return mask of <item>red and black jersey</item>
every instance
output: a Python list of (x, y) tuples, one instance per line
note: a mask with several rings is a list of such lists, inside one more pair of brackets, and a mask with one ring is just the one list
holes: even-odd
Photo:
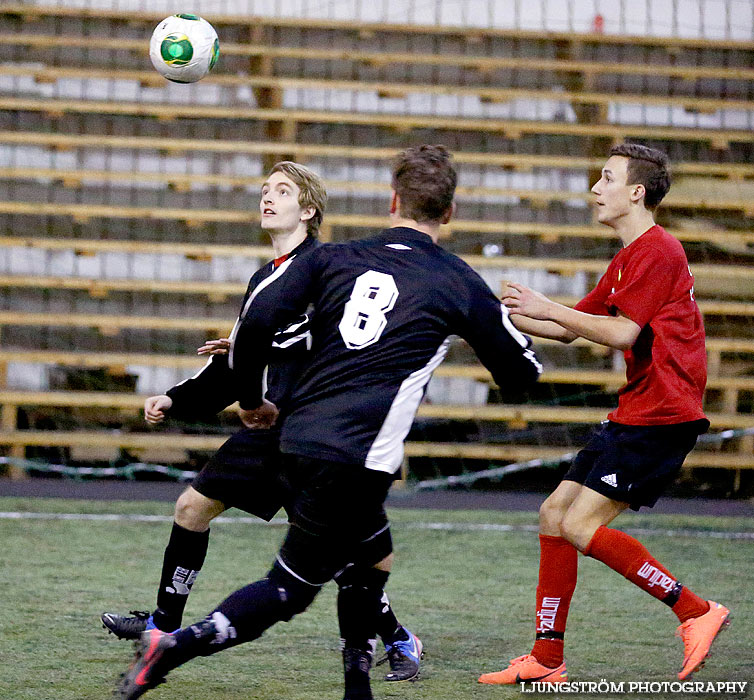
[(245, 393), (240, 405), (250, 409), (260, 404), (263, 371), (268, 362), (270, 342), (275, 329), (313, 304), (311, 359), (297, 383), (283, 421), (281, 445), (282, 451), (315, 458), (362, 465), (379, 471), (396, 472), (403, 459), (403, 445), (430, 378), (445, 355), (452, 335), (466, 339), (504, 392), (523, 390), (538, 378), (541, 368), (525, 337), (510, 322), (507, 310), (478, 274), (463, 261), (434, 244), (428, 234), (397, 226), (368, 239), (341, 244), (323, 245), (290, 264), (290, 268), (255, 295), (244, 316), (231, 349), (231, 362)]
[(705, 337), (702, 315), (694, 298), (693, 279), (684, 250), (678, 241), (657, 224), (616, 254), (597, 286), (574, 307), (579, 311), (600, 315), (615, 315), (618, 310), (642, 328), (634, 345), (625, 353), (627, 383), (619, 390), (619, 406), (608, 416), (611, 421), (628, 425), (662, 425), (705, 419), (702, 402), (706, 381), (706, 360)]

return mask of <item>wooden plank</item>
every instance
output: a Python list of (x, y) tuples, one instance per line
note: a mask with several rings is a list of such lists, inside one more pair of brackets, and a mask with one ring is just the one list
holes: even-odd
[[(382, 33), (395, 33), (413, 36), (417, 34), (466, 38), (473, 43), (488, 38), (540, 42), (578, 42), (582, 44), (648, 46), (668, 48), (711, 48), (721, 50), (754, 50), (754, 41), (725, 38), (719, 39), (600, 33), (476, 27), (442, 24), (371, 22), (312, 17), (241, 15), (213, 13), (210, 18), (215, 26), (227, 25), (243, 27), (267, 27), (328, 30), (364, 34), (369, 37)], [(122, 22), (124, 18), (122, 10), (105, 8), (79, 7), (63, 5), (34, 5), (16, 2), (7, 2), (0, 7), (0, 13), (28, 18), (45, 17), (99, 18)], [(133, 10), (128, 12), (128, 21), (132, 23), (144, 23), (149, 28), (164, 17), (164, 11)]]
[[(434, 83), (332, 79), (259, 74), (249, 75), (210, 73), (202, 81), (224, 87), (247, 87), (264, 90), (311, 90), (369, 92), (388, 99), (404, 99), (411, 94), (442, 96), (475, 97), (484, 102), (496, 102), (505, 103), (516, 100), (535, 101), (539, 100), (598, 105), (631, 104), (674, 107), (708, 113), (725, 109), (747, 111), (754, 110), (754, 101), (744, 99), (689, 96), (685, 95), (617, 92), (605, 93), (587, 90), (579, 91), (538, 89), (511, 87), (492, 87), (442, 82)], [(76, 79), (89, 80), (133, 81), (149, 87), (165, 87), (165, 80), (154, 71), (101, 68), (11, 65), (0, 65), (0, 76), (29, 77), (47, 82)], [(260, 107), (277, 107), (277, 103), (258, 100)]]
[[(254, 154), (261, 155), (277, 153), (280, 149), (297, 154), (297, 158), (320, 157), (390, 161), (395, 156), (397, 149), (393, 148), (348, 145), (283, 142), (226, 141), (219, 139), (188, 139), (146, 136), (118, 136), (94, 134), (76, 134), (22, 131), (0, 131), (0, 142), (24, 145), (37, 145), (60, 149), (83, 148), (106, 148), (136, 150), (156, 150), (176, 152), (205, 152)], [(455, 163), (527, 169), (538, 168), (555, 168), (585, 170), (600, 169), (604, 163), (604, 158), (513, 153), (455, 151), (453, 155)], [(697, 175), (740, 179), (754, 176), (754, 163), (712, 163), (683, 161), (673, 165), (675, 175)], [(147, 177), (156, 177), (157, 174), (146, 173)], [(169, 174), (176, 178), (181, 174)]]
[[(106, 367), (119, 368), (139, 366), (166, 367), (190, 370), (196, 370), (206, 362), (207, 358), (194, 355), (180, 354), (136, 353), (92, 351), (86, 352), (20, 349), (16, 350), (0, 349), (0, 363), (55, 364), (80, 367)], [(540, 379), (540, 383), (568, 384), (583, 384), (604, 387), (614, 390), (626, 382), (624, 373), (607, 370), (570, 369), (554, 368), (545, 370)], [(492, 384), (492, 376), (483, 366), (448, 363), (443, 363), (433, 374), (437, 377), (463, 378)], [(754, 376), (717, 376), (708, 378), (707, 389), (716, 390), (754, 390)]]
[[(454, 67), (477, 70), (484, 73), (505, 70), (549, 71), (559, 73), (581, 73), (589, 75), (643, 75), (673, 77), (689, 80), (708, 79), (754, 81), (754, 70), (744, 67), (646, 63), (625, 63), (591, 60), (550, 59), (538, 56), (527, 57), (487, 56), (467, 54), (382, 51), (348, 51), (336, 48), (320, 48), (312, 46), (274, 46), (258, 43), (238, 43), (223, 41), (222, 55), (229, 56), (264, 57), (268, 59), (293, 59), (357, 63), (380, 67), (392, 65)], [(144, 39), (22, 33), (0, 33), (0, 44), (43, 48), (90, 48), (94, 40), (98, 50), (126, 51), (144, 55)]]
[(196, 317), (162, 317), (102, 314), (67, 313), (0, 311), (0, 325), (42, 326), (59, 327), (88, 327), (110, 330), (135, 329), (169, 331), (199, 331), (214, 334), (228, 335), (234, 322), (226, 318)]
[[(67, 188), (81, 188), (86, 180), (99, 186), (104, 182), (157, 183), (167, 186), (181, 186), (186, 192), (199, 185), (222, 188), (261, 186), (266, 178), (259, 176), (240, 176), (217, 174), (195, 174), (159, 172), (98, 170), (78, 170), (47, 168), (0, 167), (0, 179), (25, 180), (60, 180)], [(459, 186), (456, 190), (457, 199), (489, 197), (508, 198), (513, 197), (536, 203), (564, 202), (576, 200), (590, 202), (595, 197), (589, 192), (543, 189), (506, 188), (474, 186), (470, 187)], [(680, 208), (702, 210), (724, 210), (741, 211), (747, 216), (751, 216), (752, 206), (750, 198), (744, 196), (734, 197), (713, 194), (706, 196), (675, 194), (670, 193), (663, 201), (663, 209)], [(332, 192), (340, 191), (385, 194), (391, 190), (389, 183), (366, 181), (346, 181), (328, 180), (328, 189)]]
[[(162, 432), (146, 433), (111, 433), (88, 431), (0, 431), (0, 445), (8, 445), (21, 448), (28, 446), (57, 446), (143, 450), (198, 450), (215, 451), (229, 436), (172, 434)], [(521, 461), (533, 459), (555, 459), (576, 449), (571, 446), (556, 447), (524, 446), (514, 446), (494, 444), (407, 442), (405, 452), (407, 457), (452, 458), (510, 461)], [(754, 455), (710, 452), (694, 450), (685, 461), (685, 468), (697, 468), (754, 469)]]
[(492, 132), (521, 136), (542, 134), (617, 139), (635, 138), (705, 142), (722, 139), (729, 143), (754, 143), (754, 131), (660, 126), (636, 124), (588, 124), (483, 118), (442, 117), (420, 114), (413, 115), (348, 111), (233, 107), (191, 104), (133, 103), (110, 101), (1, 97), (0, 110), (45, 112), (60, 116), (67, 113), (80, 114), (101, 114), (196, 119), (218, 119), (297, 122), (306, 123), (368, 125), (392, 129), (426, 129)]
[[(34, 216), (62, 216), (87, 219), (101, 218), (192, 221), (199, 223), (224, 223), (251, 224), (259, 222), (259, 213), (247, 210), (186, 209), (126, 206), (42, 203), (29, 201), (0, 201), (0, 213)], [(441, 235), (447, 237), (459, 232), (517, 235), (613, 239), (615, 235), (608, 227), (596, 225), (577, 225), (529, 222), (485, 221), (457, 219), (441, 229)], [(722, 245), (754, 243), (754, 230), (718, 231), (683, 229), (672, 229), (668, 231), (682, 241), (706, 241), (718, 243)], [(387, 222), (387, 217), (371, 215), (331, 213), (327, 217), (327, 225), (354, 228), (383, 229)], [(503, 263), (500, 258), (480, 256), (470, 256), (475, 265), (500, 267)]]
[[(189, 317), (185, 318), (98, 314), (35, 312), (11, 311), (0, 311), (0, 326), (9, 325), (51, 327), (88, 327), (113, 330), (132, 329), (171, 331), (197, 331), (213, 335), (227, 335), (231, 330), (232, 322), (224, 318), (203, 318)], [(708, 353), (754, 353), (754, 339), (715, 337), (707, 337), (706, 344)], [(573, 341), (572, 346), (585, 346), (598, 350), (602, 347), (580, 338)], [(557, 341), (537, 338), (534, 345), (561, 345)]]
[[(419, 417), (461, 420), (472, 420), (571, 423), (598, 423), (604, 419), (607, 411), (601, 408), (554, 406), (491, 404), (479, 405), (455, 404), (423, 404), (418, 411)], [(124, 409), (140, 409), (147, 397), (127, 393), (73, 391), (0, 391), (0, 405), (79, 407), (104, 407)], [(752, 415), (732, 413), (709, 413), (708, 417), (713, 428), (750, 428), (754, 420)]]

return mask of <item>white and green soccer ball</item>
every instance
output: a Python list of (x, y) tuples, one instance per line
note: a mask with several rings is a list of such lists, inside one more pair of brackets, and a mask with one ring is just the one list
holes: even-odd
[(166, 18), (160, 22), (153, 32), (150, 43), (150, 59), (156, 70), (168, 80), (179, 83), (191, 83), (200, 80), (213, 68), (219, 56), (219, 43), (217, 35), (211, 24), (197, 15), (189, 14), (177, 14)]

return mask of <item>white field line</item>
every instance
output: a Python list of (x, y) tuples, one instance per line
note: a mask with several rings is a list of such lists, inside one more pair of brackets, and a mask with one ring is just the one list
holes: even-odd
[[(0, 512), (0, 520), (51, 520), (84, 521), (139, 522), (161, 522), (168, 523), (173, 521), (173, 516), (164, 515), (132, 514), (106, 514), (21, 512)], [(536, 533), (539, 528), (535, 525), (516, 525), (492, 523), (417, 522), (395, 524), (398, 529), (428, 530), (454, 532)], [(726, 531), (722, 530), (643, 528), (625, 527), (621, 529), (633, 535), (650, 536), (681, 537), (705, 539), (754, 540), (754, 531)], [(246, 524), (284, 526), (288, 522), (283, 518), (274, 518), (269, 524), (256, 517), (240, 516), (219, 516), (213, 522), (220, 524)]]

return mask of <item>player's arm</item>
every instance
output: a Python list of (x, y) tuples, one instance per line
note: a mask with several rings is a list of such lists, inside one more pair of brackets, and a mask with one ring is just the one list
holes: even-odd
[[(238, 400), (237, 386), (229, 366), (227, 355), (231, 340), (224, 338), (206, 341), (196, 352), (200, 355), (209, 355), (209, 359), (199, 372), (177, 384), (162, 395), (148, 399), (147, 404), (153, 399), (165, 398), (161, 401), (155, 403), (155, 407), (145, 404), (145, 418), (149, 423), (156, 424), (163, 421), (168, 416), (189, 420), (196, 419), (207, 419), (231, 405)], [(241, 305), (241, 311), (235, 325), (240, 325), (240, 315), (248, 298), (261, 278), (261, 267), (251, 278)]]
[(545, 321), (533, 319), (517, 314), (510, 314), (511, 321), (518, 330), (524, 333), (538, 337), (555, 340), (566, 343), (570, 343), (579, 336), (553, 321)]
[(472, 347), (480, 360), (491, 373), (494, 380), (504, 394), (516, 395), (528, 389), (539, 377), (542, 371), (542, 367), (531, 347), (531, 340), (513, 325), (506, 308), (477, 274), (469, 271), (466, 275), (472, 294), (465, 312), (460, 334)]
[[(595, 315), (576, 310), (555, 302), (538, 292), (516, 283), (509, 283), (503, 302), (510, 312), (517, 326), (523, 328), (528, 324), (533, 334), (538, 335), (537, 328), (546, 330), (552, 328), (550, 324), (560, 326), (572, 340), (576, 337), (582, 337), (593, 342), (621, 350), (626, 350), (633, 346), (641, 330), (640, 326), (619, 311), (616, 316)], [(548, 325), (542, 326), (533, 322), (537, 322)]]

